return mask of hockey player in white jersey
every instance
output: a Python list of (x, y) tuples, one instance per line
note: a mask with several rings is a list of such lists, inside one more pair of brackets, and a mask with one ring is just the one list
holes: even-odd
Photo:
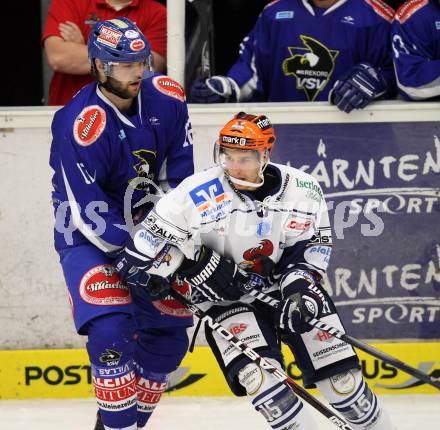
[[(390, 430), (394, 428), (387, 413), (362, 377), (358, 358), (351, 346), (308, 325), (306, 320), (315, 316), (339, 329), (343, 327), (333, 302), (319, 282), (327, 267), (332, 248), (331, 229), (323, 192), (313, 177), (295, 168), (271, 163), (269, 157), (276, 137), (268, 117), (251, 115), (241, 112), (224, 126), (215, 145), (215, 166), (191, 176), (159, 200), (154, 209), (139, 225), (116, 264), (117, 270), (128, 283), (132, 272), (143, 270), (163, 276), (176, 276), (191, 284), (192, 301), (208, 312), (217, 321), (277, 366), (284, 367), (280, 339), (292, 349), (306, 388), (317, 387), (334, 408), (342, 414), (354, 429)], [(206, 338), (233, 393), (238, 396), (247, 396), (271, 427), (280, 430), (316, 429), (313, 418), (293, 391), (270, 374), (265, 372), (207, 327)], [(259, 286), (265, 292), (283, 300), (282, 311), (277, 312), (243, 294), (242, 286), (249, 283)]]

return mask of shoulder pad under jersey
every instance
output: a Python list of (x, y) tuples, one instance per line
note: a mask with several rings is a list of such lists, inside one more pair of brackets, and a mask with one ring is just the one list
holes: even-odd
[(365, 0), (365, 1), (376, 13), (387, 21), (390, 22), (393, 20), (395, 12), (392, 8), (381, 0)]
[(396, 12), (395, 19), (401, 24), (408, 20), (414, 13), (428, 4), (430, 0), (409, 0), (402, 5)]
[(264, 6), (263, 10), (264, 10), (273, 6), (281, 0), (274, 0), (272, 1), (265, 6)]

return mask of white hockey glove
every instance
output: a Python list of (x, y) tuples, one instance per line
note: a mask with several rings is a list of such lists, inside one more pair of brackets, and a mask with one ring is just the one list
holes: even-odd
[(240, 101), (240, 89), (234, 80), (225, 76), (218, 75), (207, 79), (197, 79), (193, 84), (190, 91), (190, 102), (195, 103), (212, 103), (235, 102)]

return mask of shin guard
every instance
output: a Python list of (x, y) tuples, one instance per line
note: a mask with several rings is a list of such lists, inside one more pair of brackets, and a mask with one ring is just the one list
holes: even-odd
[(168, 374), (150, 372), (145, 374), (140, 374), (137, 378), (136, 386), (137, 394), (138, 429), (142, 429), (145, 425), (159, 402), (164, 391), (166, 390), (168, 382)]
[(330, 378), (317, 382), (316, 384), (322, 394), (329, 402), (348, 422), (354, 429), (358, 430), (393, 430), (394, 427), (388, 414), (364, 380), (360, 370), (356, 369), (336, 375)]
[(134, 326), (130, 315), (119, 313), (105, 315), (91, 322), (88, 331), (88, 339), (87, 348), (92, 368), (92, 379), (101, 418), (106, 430), (116, 429), (131, 430), (137, 430), (137, 415), (136, 406), (137, 402), (136, 381), (133, 357), (135, 344), (133, 340)]
[(289, 429), (302, 430), (308, 430), (316, 427), (313, 419), (309, 413), (304, 407), (303, 403), (293, 392), (290, 388), (268, 373), (263, 373), (262, 369), (254, 363), (250, 363), (240, 370), (238, 377), (240, 382), (246, 389), (249, 396), (252, 396), (252, 403), (257, 411), (261, 413), (272, 428), (279, 430)]

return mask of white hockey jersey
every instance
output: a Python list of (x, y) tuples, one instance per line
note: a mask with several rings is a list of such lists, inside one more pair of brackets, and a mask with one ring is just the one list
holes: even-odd
[[(235, 190), (232, 184), (221, 168), (216, 166), (190, 176), (174, 189), (160, 199), (153, 210), (142, 222), (134, 236), (134, 244), (136, 251), (151, 258), (157, 256), (165, 241), (177, 247), (190, 259), (194, 259), (201, 245), (209, 247), (237, 264), (244, 269), (262, 274), (264, 259), (270, 258), (274, 264), (274, 274), (276, 278), (283, 277), (288, 284), (288, 274), (294, 269), (312, 270), (322, 275), (326, 270), (331, 253), (332, 239), (326, 204), (321, 188), (315, 179), (306, 173), (291, 167), (271, 163), (266, 167), (265, 176), (269, 174), (278, 178), (276, 187), (260, 202), (252, 198), (253, 193)], [(173, 262), (162, 258), (169, 265), (174, 266)]]

